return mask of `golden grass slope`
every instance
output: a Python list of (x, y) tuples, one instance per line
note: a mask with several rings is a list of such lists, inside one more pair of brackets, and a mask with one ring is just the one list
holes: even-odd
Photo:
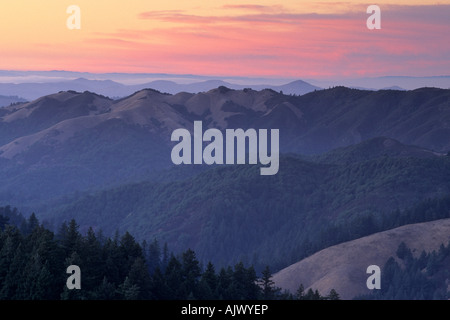
[(295, 293), (301, 283), (307, 291), (310, 288), (318, 291), (323, 295), (327, 295), (332, 288), (336, 290), (342, 299), (351, 299), (357, 295), (371, 293), (366, 284), (367, 278), (371, 275), (366, 273), (368, 265), (378, 265), (381, 269), (381, 278), (383, 274), (383, 267), (388, 258), (392, 256), (398, 260), (396, 253), (399, 244), (403, 241), (417, 257), (423, 250), (427, 252), (437, 250), (442, 242), (445, 246), (450, 240), (450, 219), (443, 219), (434, 221), (407, 225), (340, 244), (324, 249), (274, 274), (273, 278), (275, 285)]

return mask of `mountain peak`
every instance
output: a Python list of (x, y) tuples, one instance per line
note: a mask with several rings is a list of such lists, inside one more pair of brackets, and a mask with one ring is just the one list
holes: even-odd
[(81, 77), (80, 78), (74, 79), (68, 82), (79, 84), (90, 85), (94, 84), (111, 85), (120, 85), (120, 84), (114, 81), (110, 80), (105, 80), (89, 79)]

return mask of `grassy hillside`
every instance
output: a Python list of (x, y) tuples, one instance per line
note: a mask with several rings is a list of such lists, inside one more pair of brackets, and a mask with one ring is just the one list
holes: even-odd
[[(333, 287), (343, 299), (351, 299), (358, 296), (366, 299), (385, 294), (397, 284), (397, 290), (402, 284), (411, 287), (408, 291), (419, 294), (428, 290), (424, 283), (430, 286), (434, 281), (425, 281), (435, 275), (437, 289), (447, 291), (447, 283), (450, 279), (448, 267), (444, 260), (435, 262), (436, 271), (430, 269), (431, 263), (422, 265), (418, 270), (419, 274), (423, 273), (423, 278), (415, 274), (416, 279), (412, 279), (397, 277), (394, 284), (394, 276), (390, 270), (397, 264), (396, 272), (400, 275), (403, 269), (408, 266), (407, 257), (401, 255), (398, 249), (402, 241), (410, 251), (411, 258), (422, 259), (422, 262), (429, 259), (424, 252), (440, 251), (440, 246), (450, 244), (450, 219), (443, 219), (434, 221), (407, 225), (347, 242), (327, 248), (284, 269), (275, 274), (273, 279), (276, 285), (293, 292), (297, 290), (300, 284), (304, 284), (305, 290), (311, 288), (320, 292), (328, 292)], [(370, 274), (365, 273), (369, 265), (378, 265), (381, 269), (381, 292), (373, 292), (367, 288), (366, 281)], [(401, 298), (402, 292), (396, 292), (393, 296), (384, 296), (390, 299)], [(443, 252), (441, 256), (448, 261), (450, 254)], [(421, 298), (434, 298), (425, 296)], [(404, 295), (403, 298), (411, 298)]]

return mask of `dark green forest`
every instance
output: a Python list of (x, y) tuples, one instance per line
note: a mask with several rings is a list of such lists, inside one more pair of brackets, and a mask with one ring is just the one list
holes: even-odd
[[(217, 270), (211, 262), (203, 266), (197, 258), (195, 252), (189, 249), (177, 255), (170, 252), (165, 244), (162, 248), (156, 239), (148, 243), (144, 241), (139, 244), (129, 232), (122, 235), (117, 234), (112, 238), (106, 237), (90, 228), (85, 235), (81, 234), (75, 220), (62, 224), (56, 234), (41, 225), (33, 213), (27, 220), (15, 209), (4, 207), (0, 209), (0, 300), (168, 300), (257, 300), (292, 299), (313, 300), (340, 299), (336, 290), (331, 290), (329, 295), (325, 296), (311, 290), (294, 294), (283, 292), (274, 285), (269, 267), (265, 268), (259, 278), (253, 266), (245, 266), (242, 262)], [(81, 270), (81, 289), (68, 290), (65, 282), (69, 276), (65, 271), (69, 265), (78, 265)]]
[[(82, 235), (75, 220), (62, 224), (57, 233), (45, 228), (33, 214), (27, 219), (14, 208), (8, 206), (0, 208), (0, 300), (189, 300), (339, 300), (339, 294), (333, 289), (325, 296), (311, 289), (305, 290), (301, 284), (296, 292), (283, 291), (274, 285), (270, 268), (266, 266), (258, 275), (253, 266), (247, 266), (242, 262), (218, 269), (210, 262), (204, 264), (198, 260), (195, 252), (190, 249), (175, 255), (166, 244), (162, 245), (156, 240), (138, 242), (128, 231), (121, 236), (116, 232), (115, 237), (105, 237), (101, 231), (95, 232), (91, 227)], [(438, 250), (414, 256), (409, 248), (403, 243), (398, 247), (395, 260), (392, 256), (383, 267), (381, 290), (375, 290), (373, 294), (358, 296), (354, 299), (374, 300), (445, 300), (449, 298), (446, 279), (450, 278), (450, 241), (445, 247), (443, 243)], [(66, 268), (70, 265), (78, 265), (81, 270), (81, 290), (69, 290), (66, 286), (67, 275)], [(439, 207), (450, 203), (448, 199), (427, 202), (403, 213), (424, 220), (426, 216), (418, 216), (419, 208)]]
[(40, 216), (45, 225), (54, 228), (75, 216), (84, 232), (90, 226), (101, 229), (110, 237), (118, 229), (122, 232), (128, 230), (140, 240), (155, 238), (168, 243), (176, 253), (191, 248), (197, 253), (200, 260), (210, 260), (219, 267), (240, 262), (253, 265), (259, 273), (268, 263), (276, 271), (325, 247), (410, 223), (429, 221), (449, 217), (450, 207), (450, 184), (450, 157), (426, 158), (388, 156), (365, 149), (366, 158), (351, 162), (342, 161), (351, 150), (340, 150), (338, 157), (334, 152), (334, 162), (328, 158), (311, 161), (293, 156), (281, 156), (280, 172), (275, 177), (263, 177), (259, 175), (257, 166), (234, 166), (204, 170), (173, 181), (150, 181), (125, 185), (112, 189), (66, 197), (51, 208), (44, 209)]

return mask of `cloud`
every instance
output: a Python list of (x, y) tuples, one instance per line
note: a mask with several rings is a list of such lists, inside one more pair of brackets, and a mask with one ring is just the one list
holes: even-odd
[(122, 38), (115, 38), (109, 37), (105, 38), (97, 37), (96, 38), (92, 38), (84, 40), (88, 43), (99, 44), (101, 44), (111, 46), (117, 46), (122, 47), (125, 45), (129, 46), (132, 45), (136, 44), (138, 42), (126, 40)]
[(218, 16), (205, 16), (188, 14), (177, 11), (150, 11), (138, 14), (140, 19), (145, 19), (173, 23), (182, 23), (186, 24), (195, 23), (209, 24), (251, 22), (277, 23), (281, 24), (285, 23), (289, 24), (296, 23), (300, 23), (306, 20), (340, 20), (361, 18), (360, 14), (351, 13), (341, 14), (329, 14), (307, 13), (283, 13), (285, 12), (269, 13), (245, 14), (230, 16), (231, 15)]
[(274, 7), (272, 6), (259, 5), (251, 4), (226, 4), (228, 5), (223, 5), (222, 8), (227, 9), (244, 9), (257, 10), (259, 11), (269, 9), (267, 8), (271, 9)]
[(279, 75), (296, 77), (309, 76), (333, 76), (403, 74), (423, 73), (428, 75), (450, 69), (449, 53), (450, 43), (445, 41), (450, 33), (448, 18), (450, 14), (450, 5), (428, 6), (402, 6), (382, 5), (382, 30), (369, 30), (365, 27), (368, 16), (365, 10), (334, 13), (308, 13), (288, 12), (281, 7), (245, 5), (223, 5), (223, 15), (199, 15), (180, 10), (148, 11), (139, 14), (139, 19), (153, 21), (146, 30), (119, 30), (108, 33), (96, 34), (87, 42), (94, 52), (101, 52), (101, 46), (119, 48), (111, 52), (108, 62), (118, 60), (117, 65), (123, 68), (132, 67), (134, 71), (145, 65), (154, 72), (237, 75)]
[(388, 19), (394, 20), (396, 19), (406, 21), (412, 21), (410, 22), (433, 24), (433, 25), (442, 24), (449, 28), (450, 26), (449, 22), (450, 20), (450, 4), (438, 5), (396, 5), (390, 4), (381, 7), (383, 16)]
[(138, 15), (139, 19), (164, 21), (165, 22), (174, 22), (193, 23), (206, 22), (210, 22), (219, 17), (212, 16), (208, 16), (192, 15), (184, 13), (184, 11), (176, 10), (162, 10), (158, 11), (153, 11), (143, 12)]
[[(356, 19), (363, 20), (367, 19), (368, 15), (364, 10), (357, 11), (353, 10), (337, 13), (317, 13), (313, 12), (305, 13), (293, 13), (287, 11), (281, 6), (247, 5), (224, 5), (223, 8), (228, 9), (246, 9), (259, 12), (259, 13), (231, 15), (215, 15), (207, 16), (191, 14), (187, 14), (180, 10), (168, 10), (143, 12), (137, 16), (141, 19), (146, 19), (176, 23), (212, 23), (251, 22), (290, 23), (300, 23), (306, 20), (352, 20)], [(450, 9), (450, 5), (387, 5), (381, 6), (382, 17), (387, 19), (418, 22), (433, 24), (442, 24), (449, 25)], [(366, 7), (360, 6), (356, 7), (363, 9)], [(346, 1), (342, 4), (348, 4)]]
[(267, 12), (280, 12), (285, 11), (285, 8), (281, 5), (271, 5), (269, 6), (265, 5), (245, 4), (226, 4), (228, 5), (224, 5), (220, 8), (227, 9), (229, 9), (242, 11), (244, 10), (248, 11)]

